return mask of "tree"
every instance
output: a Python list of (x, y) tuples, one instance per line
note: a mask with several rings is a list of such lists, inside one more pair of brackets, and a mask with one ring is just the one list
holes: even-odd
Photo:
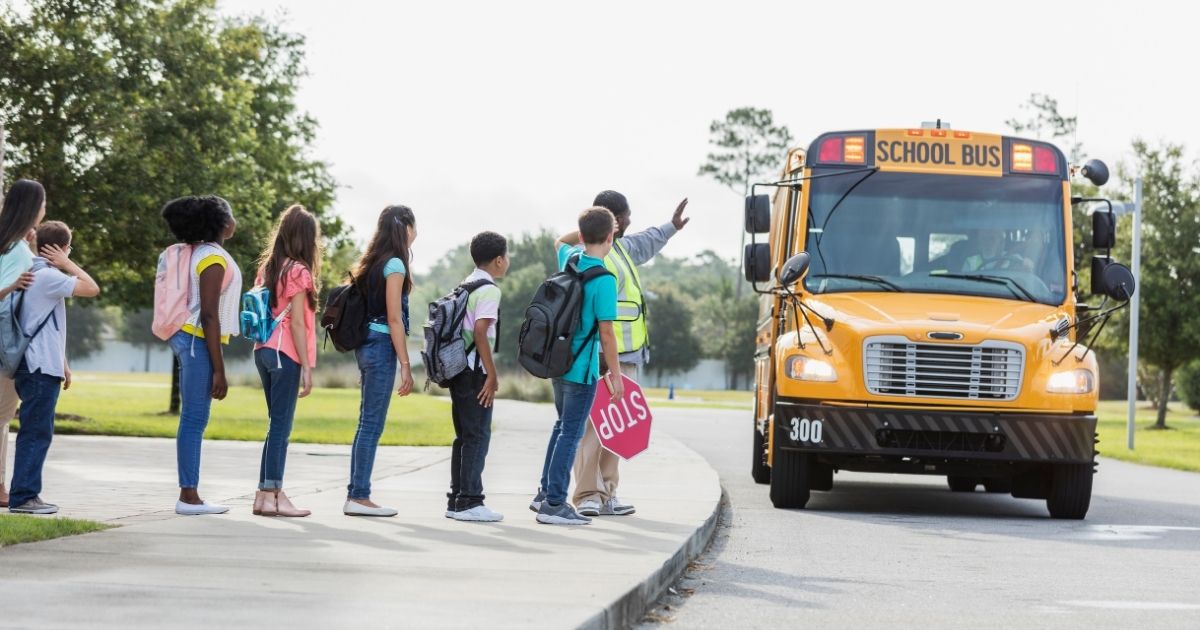
[(79, 306), (73, 301), (66, 306), (66, 317), (69, 324), (70, 332), (66, 339), (66, 349), (67, 357), (72, 360), (79, 360), (87, 357), (102, 349), (106, 334), (112, 322), (112, 315), (107, 309), (89, 306)]
[(1045, 139), (1069, 142), (1066, 153), (1071, 162), (1079, 162), (1083, 155), (1083, 145), (1076, 140), (1077, 116), (1063, 116), (1058, 109), (1058, 101), (1046, 94), (1032, 93), (1026, 103), (1019, 107), (1028, 112), (1030, 117), (1023, 119), (1009, 119), (1006, 123), (1015, 133), (1022, 134), (1031, 133), (1037, 139)]
[[(1200, 297), (1200, 173), (1184, 162), (1184, 146), (1169, 143), (1153, 146), (1139, 139), (1134, 141), (1135, 167), (1118, 169), (1126, 194), (1131, 196), (1135, 178), (1140, 175), (1143, 179), (1143, 253), (1140, 283), (1141, 323), (1139, 341), (1140, 357), (1159, 371), (1156, 428), (1166, 429), (1166, 414), (1175, 371), (1200, 357)], [(1118, 329), (1128, 336), (1128, 318), (1118, 321)]]
[(345, 238), (343, 223), (329, 212), (336, 187), (324, 163), (307, 155), (315, 135), (316, 121), (295, 108), (295, 95), (303, 72), (303, 39), (261, 19), (221, 19), (214, 0), (59, 0), (32, 3), (27, 12), (18, 12), (10, 2), (0, 8), (0, 119), (7, 123), (14, 176), (36, 179), (46, 187), (50, 217), (66, 221), (76, 231), (75, 255), (104, 288), (100, 302), (137, 310), (151, 305), (156, 256), (171, 238), (157, 214), (164, 202), (180, 195), (217, 193), (229, 200), (238, 220), (238, 232), (226, 246), (244, 266), (254, 259), (275, 215), (289, 204), (301, 203), (321, 217), (323, 233), (334, 244)]
[(245, 265), (253, 260), (274, 216), (289, 203), (302, 203), (322, 217), (324, 235), (335, 241), (344, 233), (341, 221), (329, 213), (335, 187), (324, 163), (308, 158), (307, 148), (314, 138), (315, 121), (295, 108), (294, 98), (303, 69), (303, 39), (260, 19), (226, 20), (218, 17), (214, 0), (62, 0), (33, 3), (24, 15), (9, 4), (0, 9), (0, 119), (6, 120), (13, 176), (37, 179), (47, 188), (49, 217), (66, 221), (76, 231), (75, 254), (104, 288), (101, 301), (133, 309), (149, 306), (157, 254), (171, 237), (156, 214), (166, 200), (185, 194), (216, 193), (229, 199), (240, 224), (228, 248)]
[[(792, 137), (786, 126), (775, 126), (771, 110), (744, 107), (729, 111), (723, 119), (714, 120), (710, 125), (710, 135), (709, 144), (717, 148), (707, 155), (706, 162), (699, 168), (698, 175), (707, 176), (745, 197), (750, 194), (751, 185), (757, 181), (774, 180), (775, 173), (784, 159)], [(745, 234), (739, 212), (738, 231), (741, 235), (739, 256), (745, 244)], [(739, 269), (735, 295), (741, 297), (743, 283)]]
[(692, 313), (686, 301), (679, 296), (676, 290), (668, 287), (657, 287), (647, 293), (647, 328), (652, 332), (651, 359), (650, 367), (656, 371), (661, 379), (663, 373), (676, 372), (686, 372), (696, 366), (701, 356), (700, 342), (692, 328)]

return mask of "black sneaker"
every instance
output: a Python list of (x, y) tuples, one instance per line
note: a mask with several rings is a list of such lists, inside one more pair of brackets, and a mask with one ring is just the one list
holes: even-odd
[(547, 501), (543, 501), (537, 515), (536, 519), (538, 523), (556, 525), (585, 525), (590, 524), (592, 519), (579, 515), (571, 504), (565, 502), (556, 506), (552, 505)]

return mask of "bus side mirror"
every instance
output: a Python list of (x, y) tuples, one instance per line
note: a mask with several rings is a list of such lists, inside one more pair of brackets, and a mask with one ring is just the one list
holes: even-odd
[(1092, 293), (1098, 295), (1104, 295), (1121, 302), (1129, 301), (1136, 289), (1136, 282), (1131, 271), (1127, 266), (1113, 261), (1108, 257), (1094, 256), (1092, 260), (1091, 270), (1092, 280)]
[(780, 270), (778, 276), (779, 283), (784, 286), (790, 286), (799, 280), (808, 270), (810, 263), (810, 255), (806, 252), (802, 252), (793, 256), (786, 261)]
[(1115, 214), (1107, 211), (1095, 211), (1092, 215), (1092, 244), (1094, 249), (1110, 249), (1115, 246), (1116, 235)]
[(744, 258), (744, 270), (746, 280), (751, 283), (766, 282), (770, 280), (771, 262), (771, 253), (769, 243), (755, 243), (745, 245)]
[(1108, 168), (1104, 162), (1098, 159), (1094, 159), (1088, 161), (1081, 169), (1081, 174), (1096, 186), (1102, 186), (1109, 180), (1109, 172)]
[(770, 231), (770, 199), (768, 195), (752, 195), (745, 198), (745, 232), (753, 234), (766, 233)]

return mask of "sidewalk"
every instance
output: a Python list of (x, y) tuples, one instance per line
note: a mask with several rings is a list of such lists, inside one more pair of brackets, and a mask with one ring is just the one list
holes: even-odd
[(507, 516), (500, 524), (459, 523), (444, 517), (449, 448), (381, 447), (376, 463), (373, 499), (399, 509), (400, 516), (383, 520), (342, 516), (350, 447), (296, 444), (290, 447), (287, 475), (288, 495), (315, 514), (303, 519), (262, 518), (250, 515), (261, 443), (205, 442), (201, 496), (232, 506), (229, 515), (181, 518), (173, 514), (176, 489), (173, 440), (63, 436), (55, 439), (47, 466), (44, 497), (63, 506), (62, 515), (102, 520), (123, 526), (110, 531), (0, 549), (0, 627), (331, 627), (616, 627), (658, 591), (707, 540), (721, 494), (717, 474), (701, 457), (660, 430), (653, 436), (650, 450), (622, 467), (622, 499), (639, 506), (636, 516), (598, 518), (592, 525), (574, 528), (538, 525), (526, 505), (536, 487), (553, 413), (550, 407), (504, 401), (499, 407), (485, 478), (489, 505)]

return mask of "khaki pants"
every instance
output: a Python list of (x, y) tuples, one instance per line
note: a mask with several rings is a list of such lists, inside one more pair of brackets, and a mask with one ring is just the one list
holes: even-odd
[[(602, 446), (589, 418), (585, 423), (585, 431), (577, 449), (574, 470), (576, 485), (573, 502), (577, 507), (582, 501), (595, 500), (603, 504), (614, 496), (619, 482), (619, 473), (618, 466), (620, 458)], [(636, 381), (639, 379), (638, 364), (621, 363), (622, 374)], [(602, 382), (597, 387), (606, 387)]]
[(6, 482), (6, 468), (9, 437), (9, 423), (15, 415), (19, 402), (15, 387), (15, 383), (13, 379), (0, 376), (0, 486), (4, 486)]

